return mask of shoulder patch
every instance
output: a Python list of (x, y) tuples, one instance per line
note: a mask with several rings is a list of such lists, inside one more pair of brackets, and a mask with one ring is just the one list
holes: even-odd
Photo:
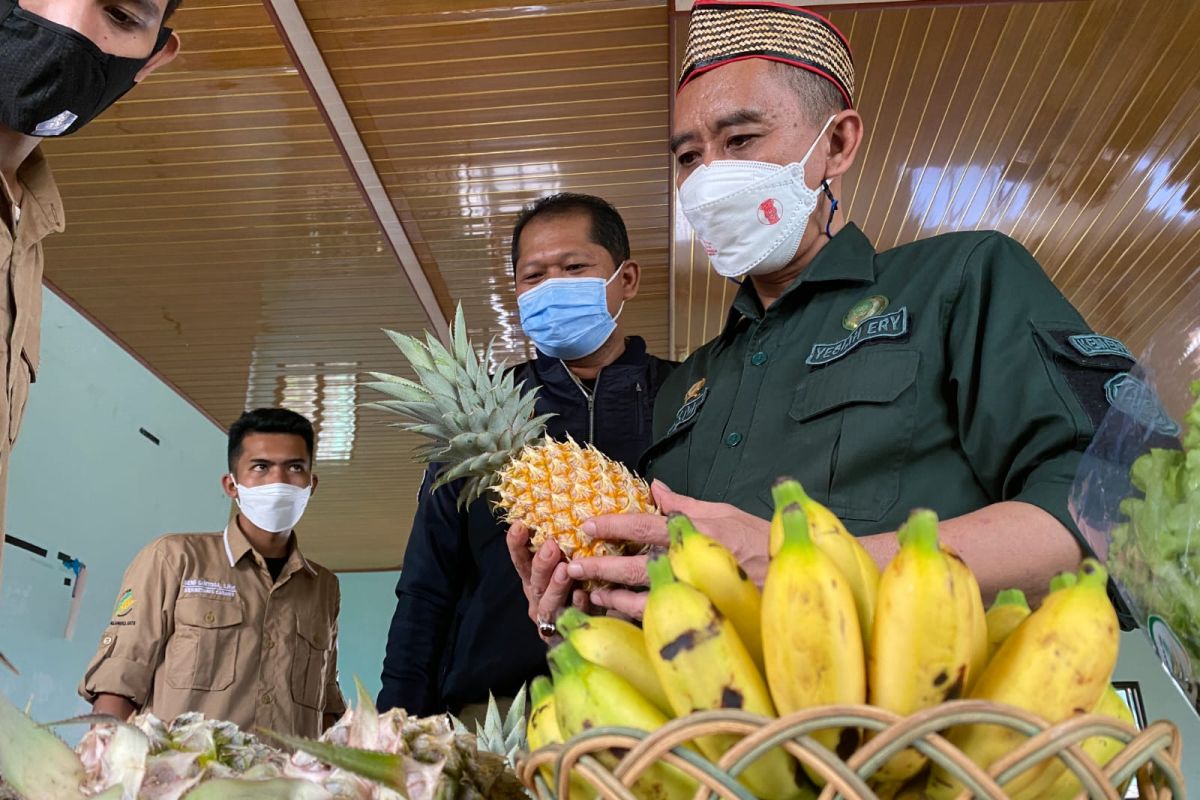
[(1083, 356), (1090, 357), (1104, 355), (1112, 355), (1122, 357), (1132, 361), (1136, 359), (1124, 344), (1115, 338), (1094, 334), (1078, 334), (1067, 337), (1068, 344)]
[(1161, 404), (1153, 388), (1129, 373), (1119, 373), (1105, 383), (1105, 396), (1111, 406), (1149, 429), (1171, 437), (1178, 437), (1181, 431), (1180, 426), (1169, 415)]
[(114, 609), (114, 616), (121, 617), (130, 613), (134, 606), (135, 601), (133, 591), (129, 588), (120, 596)]

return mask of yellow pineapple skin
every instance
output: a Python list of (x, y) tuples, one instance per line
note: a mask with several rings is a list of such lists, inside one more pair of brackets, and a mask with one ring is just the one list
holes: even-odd
[(547, 439), (536, 445), (526, 446), (498, 475), (499, 481), (494, 490), (499, 496), (498, 505), (504, 512), (509, 523), (520, 521), (532, 530), (531, 547), (536, 551), (547, 539), (554, 539), (568, 559), (601, 555), (628, 555), (628, 551), (618, 543), (590, 539), (580, 528), (584, 521), (595, 516), (618, 513), (657, 513), (648, 485), (621, 464), (609, 458), (589, 444), (581, 446), (569, 437), (565, 443)]

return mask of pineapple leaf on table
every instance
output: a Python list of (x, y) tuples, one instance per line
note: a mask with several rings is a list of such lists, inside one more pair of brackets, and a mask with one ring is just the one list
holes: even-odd
[(622, 545), (591, 539), (579, 529), (585, 520), (602, 514), (656, 511), (647, 483), (587, 443), (582, 446), (569, 438), (561, 443), (546, 436), (546, 424), (553, 414), (535, 416), (536, 388), (527, 392), (503, 364), (489, 374), (493, 350), (490, 342), (482, 360), (469, 340), (461, 305), (457, 306), (449, 349), (427, 333), (424, 341), (392, 330), (387, 333), (417, 374), (417, 382), (378, 372), (369, 373), (375, 380), (365, 385), (391, 398), (372, 406), (405, 419), (394, 426), (424, 437), (430, 444), (418, 454), (418, 460), (440, 466), (433, 487), (463, 478), (464, 482), (458, 501), (461, 507), (489, 493), (508, 523), (520, 521), (532, 530), (531, 546), (535, 549), (552, 538), (567, 557), (625, 554)]
[(0, 777), (19, 794), (30, 800), (75, 800), (82, 797), (80, 787), (85, 777), (84, 768), (80, 760), (70, 748), (49, 730), (37, 724), (13, 705), (4, 695), (0, 692)]
[(183, 796), (183, 800), (332, 800), (335, 796), (319, 784), (305, 780), (281, 778), (262, 780), (245, 780), (225, 778), (202, 782)]

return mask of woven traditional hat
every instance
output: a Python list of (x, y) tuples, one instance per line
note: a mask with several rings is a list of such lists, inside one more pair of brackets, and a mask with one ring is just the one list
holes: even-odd
[(734, 2), (727, 0), (697, 0), (693, 6), (682, 70), (678, 85), (680, 89), (697, 76), (724, 64), (749, 58), (761, 58), (788, 64), (820, 75), (836, 85), (849, 107), (853, 107), (854, 71), (851, 49), (845, 36), (827, 19), (808, 10), (777, 2)]

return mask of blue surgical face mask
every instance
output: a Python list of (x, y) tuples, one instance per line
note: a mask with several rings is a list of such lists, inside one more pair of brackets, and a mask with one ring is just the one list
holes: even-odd
[(610, 279), (584, 277), (550, 278), (517, 297), (523, 331), (539, 350), (547, 355), (567, 361), (580, 359), (595, 353), (608, 339), (616, 328), (616, 319), (623, 309), (624, 301), (616, 316), (609, 314), (607, 300), (607, 286), (620, 275), (626, 262), (622, 262)]

